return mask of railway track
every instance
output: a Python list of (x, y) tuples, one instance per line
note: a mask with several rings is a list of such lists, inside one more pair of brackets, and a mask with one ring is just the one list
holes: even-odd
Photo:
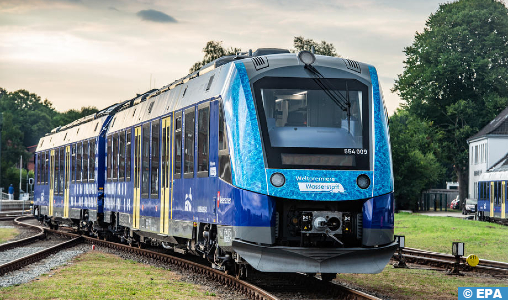
[[(448, 254), (434, 252), (412, 248), (403, 248), (402, 254), (406, 262), (433, 266), (446, 269), (452, 269), (457, 261), (455, 256)], [(501, 275), (508, 276), (508, 263), (480, 259), (479, 263), (475, 268), (467, 265), (465, 257), (460, 257), (460, 270), (465, 271), (472, 272), (485, 273), (493, 275)], [(398, 258), (398, 254), (394, 254), (394, 259)]]
[[(83, 242), (101, 247), (105, 247), (155, 260), (161, 263), (173, 265), (185, 270), (208, 277), (209, 279), (236, 290), (240, 293), (251, 299), (262, 300), (267, 300), (280, 299), (271, 292), (257, 286), (257, 282), (248, 282), (209, 267), (202, 264), (167, 254), (108, 241), (100, 240), (95, 238), (84, 236), (79, 236), (73, 233), (63, 231), (48, 229), (49, 228), (33, 225), (22, 221), (30, 217), (19, 217), (14, 221), (16, 225), (39, 228), (43, 234), (50, 233), (72, 238), (66, 246), (59, 245), (46, 250), (53, 253), (59, 251), (57, 247), (68, 247)], [(285, 288), (289, 282), (296, 283), (301, 286), (312, 286), (314, 289), (324, 291), (328, 294), (341, 299), (380, 299), (373, 296), (335, 284), (302, 274), (283, 274), (279, 276), (284, 279), (279, 280), (276, 288), (270, 288), (276, 293), (280, 293), (280, 290)], [(0, 275), (12, 270), (21, 267), (23, 262), (11, 262), (11, 266), (0, 265)], [(25, 265), (37, 260), (39, 255), (50, 255), (35, 253), (32, 258), (23, 258)], [(31, 238), (39, 238), (40, 233)], [(285, 285), (282, 281), (286, 281)]]

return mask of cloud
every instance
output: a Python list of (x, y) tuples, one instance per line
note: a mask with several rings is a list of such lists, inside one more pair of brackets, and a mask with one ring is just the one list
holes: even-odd
[(150, 9), (148, 10), (143, 10), (139, 11), (136, 15), (145, 21), (149, 21), (163, 23), (177, 23), (177, 20), (170, 16), (160, 11)]

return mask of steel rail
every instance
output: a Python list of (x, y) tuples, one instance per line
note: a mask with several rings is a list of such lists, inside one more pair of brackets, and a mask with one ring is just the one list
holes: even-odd
[(64, 249), (75, 245), (82, 242), (82, 237), (76, 237), (71, 240), (67, 241), (27, 256), (23, 257), (2, 265), (0, 265), (0, 276), (12, 271), (17, 270), (23, 267), (41, 260), (47, 257), (52, 254), (56, 253)]
[[(402, 253), (405, 260), (409, 262), (426, 265), (432, 265), (440, 267), (451, 268), (455, 265), (457, 260), (455, 256), (448, 254), (435, 252), (412, 248), (403, 248)], [(508, 263), (481, 259), (480, 258), (479, 263), (475, 268), (467, 265), (465, 257), (460, 257), (460, 266), (462, 270), (466, 271), (492, 274), (499, 275), (508, 275)], [(393, 257), (397, 260), (398, 254), (396, 252)]]
[[(30, 225), (28, 226), (35, 229), (38, 229), (40, 232), (30, 237), (5, 243), (4, 244), (0, 244), (0, 252), (8, 250), (14, 248), (23, 246), (37, 241), (43, 239), (46, 235), (44, 228), (38, 226)], [(20, 222), (23, 219), (32, 218), (30, 217), (18, 217), (18, 218), (14, 220), (14, 224), (21, 226), (27, 226), (27, 224)]]
[[(167, 254), (152, 251), (147, 249), (143, 249), (126, 245), (84, 236), (81, 236), (84, 242), (98, 246), (110, 248), (125, 252), (134, 254), (160, 261), (160, 262), (178, 266), (179, 267), (207, 277), (212, 280), (221, 284), (228, 286), (237, 290), (244, 295), (251, 299), (262, 300), (274, 300), (278, 298), (272, 294), (248, 282), (236, 278), (223, 272), (201, 264), (187, 260)], [(314, 278), (314, 284), (320, 285), (325, 289), (330, 290), (331, 294), (341, 299), (364, 300), (381, 300), (371, 295), (333, 283), (327, 282)], [(77, 235), (72, 233), (43, 228), (45, 232), (71, 237), (77, 237)], [(307, 284), (309, 283), (309, 277), (303, 278), (306, 275), (295, 274), (291, 274), (297, 280), (301, 280)], [(24, 223), (19, 225), (37, 227), (39, 227), (34, 225)]]

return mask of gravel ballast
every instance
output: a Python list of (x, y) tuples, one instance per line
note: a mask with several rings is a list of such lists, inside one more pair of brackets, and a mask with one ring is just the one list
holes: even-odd
[[(38, 262), (21, 269), (6, 274), (0, 277), (0, 287), (4, 287), (26, 283), (37, 278), (43, 274), (47, 274), (53, 269), (59, 266), (65, 265), (75, 257), (84, 253), (90, 250), (90, 245), (82, 244), (54, 254)], [(12, 251), (16, 250), (19, 254), (25, 251), (26, 255), (21, 255), (20, 257), (32, 254), (27, 252), (32, 251), (36, 248), (40, 250), (47, 248), (48, 247), (21, 247), (23, 248), (12, 249)], [(4, 254), (9, 251), (6, 251), (1, 254), (3, 260)]]

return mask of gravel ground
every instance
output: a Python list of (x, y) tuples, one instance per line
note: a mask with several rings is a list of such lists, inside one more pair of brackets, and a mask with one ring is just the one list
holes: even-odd
[[(1, 277), (0, 283), (0, 287), (4, 287), (26, 283), (37, 278), (43, 274), (49, 273), (52, 269), (66, 264), (75, 257), (84, 253), (90, 250), (89, 245), (83, 244), (68, 249), (52, 255), (36, 263), (15, 271), (8, 273)], [(45, 248), (43, 247), (25, 247), (12, 250), (17, 250), (29, 248)], [(2, 258), (7, 251), (2, 254)]]

